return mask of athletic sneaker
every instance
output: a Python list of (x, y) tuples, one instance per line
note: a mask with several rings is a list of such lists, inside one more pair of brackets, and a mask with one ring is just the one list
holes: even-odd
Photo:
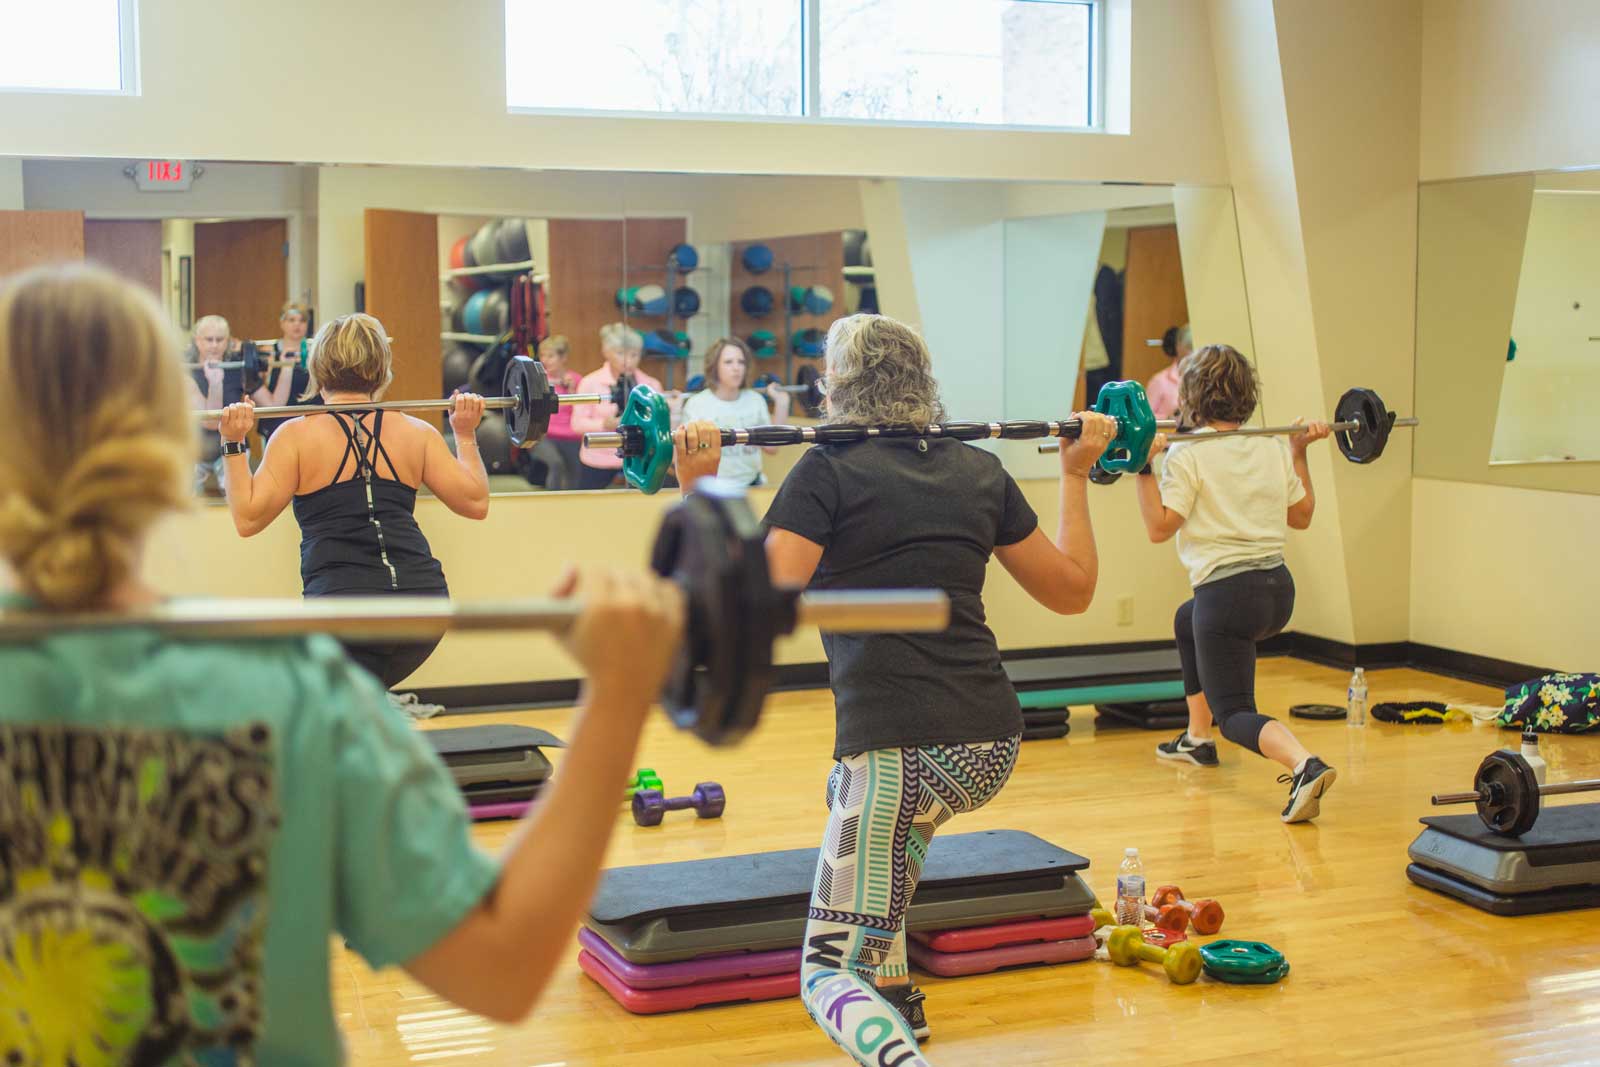
[(923, 1007), (926, 994), (916, 986), (910, 983), (878, 987), (877, 992), (887, 1002), (897, 1010), (909, 1025), (918, 1041), (928, 1040), (931, 1033)]
[(1184, 730), (1174, 740), (1157, 745), (1157, 758), (1188, 763), (1199, 766), (1214, 767), (1220, 765), (1214, 741), (1194, 742)]
[(401, 693), (389, 692), (388, 696), (392, 707), (413, 720), (421, 720), (430, 718), (445, 711), (445, 706), (421, 702), (415, 692)]
[(1296, 774), (1279, 776), (1278, 782), (1290, 784), (1289, 798), (1281, 817), (1284, 823), (1310, 821), (1319, 814), (1321, 798), (1336, 780), (1337, 772), (1315, 756), (1310, 756), (1302, 771)]

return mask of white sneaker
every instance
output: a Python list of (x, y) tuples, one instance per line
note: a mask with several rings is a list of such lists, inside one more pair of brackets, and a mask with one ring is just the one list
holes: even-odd
[(392, 707), (414, 720), (424, 720), (442, 713), (447, 709), (442, 705), (421, 702), (416, 694), (411, 692), (405, 693), (388, 692), (388, 696)]

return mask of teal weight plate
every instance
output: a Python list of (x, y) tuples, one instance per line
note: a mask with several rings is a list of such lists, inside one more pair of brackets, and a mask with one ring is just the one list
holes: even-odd
[(666, 400), (647, 386), (639, 385), (630, 393), (620, 419), (620, 427), (624, 432), (634, 427), (642, 436), (642, 447), (639, 455), (625, 457), (622, 466), (626, 481), (631, 486), (651, 495), (661, 488), (673, 462), (673, 446), (671, 436), (670, 409)]
[(1247, 974), (1220, 972), (1208, 967), (1204, 968), (1206, 975), (1215, 980), (1230, 984), (1273, 984), (1280, 981), (1290, 973), (1290, 964), (1285, 960), (1275, 967), (1261, 974)]
[(1233, 940), (1217, 940), (1201, 946), (1200, 952), (1206, 971), (1214, 977), (1262, 976), (1285, 964), (1283, 954), (1265, 943)]
[(1117, 418), (1118, 430), (1097, 464), (1104, 470), (1123, 473), (1136, 472), (1143, 468), (1157, 430), (1156, 421), (1143, 387), (1136, 381), (1109, 382), (1101, 388), (1094, 405), (1094, 411)]

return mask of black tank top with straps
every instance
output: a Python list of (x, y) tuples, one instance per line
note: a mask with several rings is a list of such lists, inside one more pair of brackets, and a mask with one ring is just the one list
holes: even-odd
[[(301, 563), (304, 596), (386, 593), (448, 593), (445, 577), (414, 517), (417, 489), (400, 481), (381, 440), (383, 411), (353, 413), (329, 413), (346, 435), (347, 444), (334, 480), (325, 487), (293, 498), (293, 510), (302, 532)], [(345, 478), (346, 466), (354, 459), (353, 476)], [(387, 470), (387, 477), (379, 473), (379, 459)]]

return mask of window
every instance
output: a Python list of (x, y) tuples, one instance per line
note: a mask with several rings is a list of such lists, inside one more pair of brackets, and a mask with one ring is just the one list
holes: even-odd
[(1092, 82), (1094, 5), (1058, 0), (820, 0), (820, 47), (817, 66), (817, 112), (825, 117), (873, 120), (1076, 127), (1094, 126)]
[(506, 0), (507, 98), (515, 108), (1083, 128), (1097, 125), (1099, 0), (586, 0), (557, 4), (529, 0)]
[(515, 108), (696, 113), (714, 115), (800, 116), (802, 112), (801, 0), (576, 0), (551, 4), (535, 0), (506, 0), (508, 105)]
[(48, 0), (42, 3), (0, 3), (0, 90), (119, 93), (136, 91), (136, 17), (134, 0)]

